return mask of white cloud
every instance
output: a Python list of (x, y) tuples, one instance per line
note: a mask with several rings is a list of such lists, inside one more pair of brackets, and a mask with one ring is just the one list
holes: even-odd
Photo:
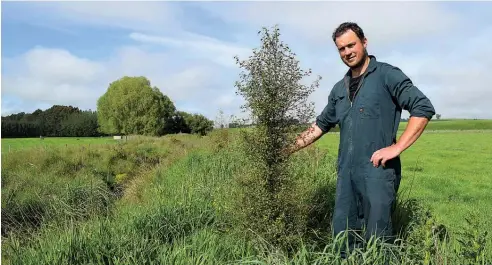
[(228, 43), (212, 38), (194, 34), (187, 34), (181, 38), (172, 38), (160, 36), (156, 36), (139, 33), (130, 33), (130, 38), (139, 42), (153, 44), (171, 47), (179, 49), (185, 54), (189, 54), (195, 58), (203, 58), (210, 59), (219, 64), (229, 67), (235, 67), (234, 56), (244, 57), (250, 54), (251, 50), (241, 45), (232, 43)]
[[(492, 26), (483, 30), (478, 34), (465, 38), (457, 45), (446, 48), (440, 47), (404, 55), (400, 52), (394, 52), (385, 57), (378, 58), (401, 68), (423, 92), (427, 94), (432, 101), (438, 113), (442, 114), (442, 117), (463, 118), (492, 118), (489, 108), (492, 96), (490, 86), (492, 79), (488, 69), (492, 68), (492, 48), (489, 44), (492, 39)], [(480, 47), (478, 50), (470, 47)]]
[(95, 79), (104, 72), (104, 66), (86, 59), (76, 57), (65, 50), (55, 49), (50, 49), (36, 48), (26, 53), (24, 57), (25, 63), (29, 74), (36, 78), (44, 78), (54, 84), (62, 84), (68, 82), (85, 83)]
[(49, 49), (40, 47), (36, 47), (19, 57), (13, 59), (6, 63), (5, 68), (7, 68), (9, 73), (5, 74), (2, 79), (2, 95), (12, 95), (30, 101), (37, 101), (52, 104), (82, 104), (87, 101), (94, 99), (93, 88), (94, 81), (104, 77), (106, 71), (105, 66), (100, 63), (77, 57), (64, 50), (58, 49)]
[(347, 21), (353, 21), (360, 24), (373, 43), (392, 43), (442, 31), (452, 29), (460, 21), (460, 17), (454, 12), (440, 7), (439, 3), (427, 2), (351, 2), (329, 2), (252, 2), (209, 4), (202, 4), (202, 7), (231, 22), (239, 22), (251, 25), (257, 28), (264, 26), (272, 26), (277, 23), (283, 28), (293, 31), (318, 43), (331, 44), (331, 36), (334, 29), (341, 23)]
[(85, 26), (110, 27), (120, 29), (135, 30), (149, 32), (157, 32), (179, 30), (179, 25), (178, 18), (181, 13), (179, 8), (176, 8), (174, 4), (170, 2), (165, 2), (151, 1), (147, 2), (111, 1), (101, 2), (83, 1), (79, 2), (65, 1), (58, 2), (9, 3), (7, 7), (17, 8), (15, 16), (9, 16), (9, 18), (26, 22), (40, 24), (50, 27), (60, 27), (64, 28), (76, 25), (81, 26)]

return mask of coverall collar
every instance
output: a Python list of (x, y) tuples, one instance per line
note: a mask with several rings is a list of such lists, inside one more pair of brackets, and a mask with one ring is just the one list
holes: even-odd
[[(376, 69), (377, 65), (377, 61), (375, 56), (373, 55), (368, 55), (370, 59), (369, 65), (368, 66), (366, 70), (362, 75), (366, 75), (370, 73)], [(351, 70), (349, 69), (345, 75), (345, 79), (348, 80), (350, 80), (351, 76)]]

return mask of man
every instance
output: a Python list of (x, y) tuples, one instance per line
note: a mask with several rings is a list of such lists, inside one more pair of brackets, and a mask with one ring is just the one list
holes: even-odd
[[(384, 238), (393, 235), (391, 220), (392, 206), (395, 200), (401, 177), (401, 167), (399, 155), (417, 140), (436, 111), (430, 101), (399, 68), (386, 63), (377, 61), (375, 57), (367, 53), (367, 41), (361, 28), (355, 23), (343, 23), (333, 32), (333, 39), (342, 60), (350, 69), (342, 79), (335, 84), (329, 95), (327, 105), (310, 128), (297, 137), (296, 142), (289, 152), (294, 152), (309, 145), (338, 124), (340, 128), (340, 142), (338, 154), (338, 174), (333, 226), (335, 236), (346, 230), (359, 229), (357, 222), (362, 222), (366, 230), (365, 238), (369, 239), (373, 235)], [(410, 118), (406, 129), (397, 142), (396, 137), (402, 109), (409, 111)], [(353, 236), (348, 236), (352, 248), (354, 243)]]

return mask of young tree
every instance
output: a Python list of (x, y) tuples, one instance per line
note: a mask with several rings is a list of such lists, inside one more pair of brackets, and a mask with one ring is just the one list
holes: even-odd
[(289, 174), (288, 158), (283, 151), (286, 146), (294, 140), (294, 132), (298, 125), (292, 121), (305, 124), (313, 117), (314, 113), (313, 103), (308, 102), (308, 96), (319, 86), (319, 75), (310, 86), (302, 85), (301, 80), (305, 77), (311, 75), (311, 70), (301, 70), (296, 56), (285, 43), (281, 42), (279, 29), (276, 25), (272, 30), (265, 28), (258, 32), (261, 36), (261, 47), (253, 50), (253, 54), (246, 60), (241, 61), (235, 57), (237, 63), (243, 70), (240, 74), (240, 80), (236, 82), (237, 93), (245, 98), (246, 104), (242, 106), (242, 110), (250, 112), (251, 122), (255, 125), (252, 130), (244, 130), (243, 135), (243, 145), (246, 156), (252, 165), (248, 167), (252, 169), (242, 180), (243, 193), (242, 208), (245, 212), (249, 227), (274, 244), (288, 244), (289, 235), (298, 234), (303, 227), (295, 217), (297, 212), (292, 183)]

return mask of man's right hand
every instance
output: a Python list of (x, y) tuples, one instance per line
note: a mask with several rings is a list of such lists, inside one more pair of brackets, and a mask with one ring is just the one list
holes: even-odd
[(310, 127), (300, 134), (296, 139), (294, 144), (289, 146), (285, 149), (284, 150), (284, 154), (290, 155), (291, 154), (311, 144), (320, 138), (323, 134), (322, 130), (315, 124), (317, 123), (313, 123)]

